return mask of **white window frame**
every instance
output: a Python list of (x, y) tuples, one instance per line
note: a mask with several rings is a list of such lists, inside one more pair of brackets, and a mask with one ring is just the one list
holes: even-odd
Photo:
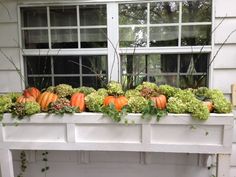
[[(61, 1), (55, 4), (55, 1), (44, 0), (42, 1), (27, 1), (27, 3), (20, 3), (18, 6), (18, 15), (19, 43), (20, 49), (21, 65), (21, 69), (22, 75), (24, 72), (24, 67), (23, 56), (48, 55), (68, 56), (73, 55), (107, 55), (108, 61), (108, 79), (111, 80), (121, 81), (121, 68), (120, 54), (133, 54), (134, 49), (129, 47), (125, 48), (119, 48), (119, 14), (118, 9), (119, 3), (138, 3), (161, 2), (167, 2), (170, 0), (155, 0), (157, 1), (149, 0), (113, 0), (115, 1), (107, 0), (81, 0), (77, 1), (68, 3), (67, 1)], [(61, 5), (75, 6), (79, 7), (79, 5), (98, 5), (101, 4), (106, 4), (107, 10), (107, 36), (109, 40), (107, 42), (107, 48), (89, 48), (67, 49), (22, 49), (21, 21), (21, 17), (20, 8), (23, 7), (51, 6), (63, 6)], [(214, 47), (214, 33), (211, 36), (211, 45), (207, 46), (187, 46), (165, 47), (141, 47), (135, 49), (135, 54), (176, 54), (199, 53), (211, 53), (209, 62), (213, 59)], [(208, 83), (209, 87), (212, 87), (213, 73), (213, 62), (209, 68), (208, 79)], [(215, 0), (212, 0), (212, 22), (203, 23), (199, 22), (199, 24), (211, 24), (212, 28), (214, 27), (215, 17), (214, 8)], [(175, 2), (182, 2), (182, 0), (175, 0)], [(181, 23), (181, 18), (179, 18), (179, 26)], [(181, 36), (181, 28), (179, 31), (179, 36)], [(51, 41), (49, 41), (49, 45), (51, 45)], [(182, 9), (180, 6), (180, 12)], [(193, 23), (187, 23), (190, 25)], [(178, 43), (181, 43), (180, 39)], [(150, 13), (148, 10), (148, 14)], [(194, 23), (195, 25), (198, 23)], [(148, 26), (151, 24), (147, 24)], [(25, 85), (25, 83), (22, 84)]]

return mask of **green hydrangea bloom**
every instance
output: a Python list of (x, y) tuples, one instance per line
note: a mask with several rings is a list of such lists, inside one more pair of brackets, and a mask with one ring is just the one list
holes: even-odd
[(201, 87), (199, 88), (194, 90), (193, 92), (196, 96), (201, 98), (202, 97), (206, 99), (208, 98), (209, 92), (209, 88), (205, 87)]
[(7, 96), (11, 99), (13, 103), (16, 102), (17, 98), (21, 96), (22, 94), (23, 93), (15, 92), (11, 92), (13, 93), (9, 93), (5, 95)]
[(75, 88), (73, 89), (73, 93), (80, 92), (81, 93), (85, 93), (83, 94), (87, 95), (93, 92), (97, 92), (96, 91), (95, 89), (91, 87), (87, 87), (83, 86), (84, 87)]
[(97, 109), (99, 109), (103, 106), (103, 102), (105, 97), (106, 96), (98, 94), (98, 92), (94, 92), (90, 94), (85, 97), (85, 100), (86, 106), (89, 110), (90, 111), (95, 112), (100, 111)]
[(55, 91), (55, 86), (49, 86), (46, 90), (46, 91), (54, 93)]
[(125, 94), (125, 97), (128, 99), (132, 97), (139, 96), (141, 96), (141, 94), (138, 90), (132, 89), (131, 90), (127, 90)]
[(159, 89), (158, 88), (158, 87), (155, 83), (147, 82), (143, 82), (142, 84), (137, 86), (135, 89), (139, 91), (140, 91), (144, 88), (149, 88), (155, 90)]
[(65, 84), (60, 84), (56, 86), (55, 89), (56, 94), (58, 94), (58, 96), (62, 98), (65, 97), (66, 97), (72, 94), (73, 90), (72, 86)]
[(186, 113), (186, 104), (184, 103), (183, 102), (181, 99), (178, 99), (174, 97), (170, 97), (168, 100), (167, 107), (168, 112), (173, 113), (179, 114), (184, 113)]
[(97, 92), (100, 96), (101, 95), (105, 97), (108, 96), (108, 90), (104, 88), (101, 88), (97, 90)]
[(112, 81), (108, 83), (107, 86), (108, 94), (111, 95), (123, 95), (124, 93), (122, 87), (123, 86), (119, 83), (115, 81)]
[(192, 103), (194, 104), (188, 104), (188, 111), (192, 111), (190, 112), (192, 116), (192, 117), (198, 119), (203, 120), (207, 120), (209, 116), (209, 114), (210, 114), (208, 109), (207, 106), (204, 105), (201, 101), (197, 100), (196, 100)]
[(173, 87), (169, 85), (160, 85), (159, 87), (159, 91), (168, 97), (168, 98), (173, 97), (178, 90), (178, 88)]
[(27, 102), (24, 104), (25, 114), (26, 115), (32, 115), (40, 112), (40, 105), (36, 102)]
[(1, 114), (8, 111), (8, 110), (12, 105), (12, 100), (9, 96), (5, 95), (0, 95), (0, 114)]
[(128, 106), (132, 109), (130, 110), (134, 113), (141, 113), (144, 108), (148, 105), (148, 102), (144, 97), (140, 96), (132, 96), (134, 97), (130, 97), (128, 100)]

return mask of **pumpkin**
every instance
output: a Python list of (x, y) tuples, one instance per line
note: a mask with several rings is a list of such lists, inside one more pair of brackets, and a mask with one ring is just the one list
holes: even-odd
[(24, 90), (24, 96), (28, 97), (31, 96), (35, 98), (36, 100), (41, 93), (37, 88), (33, 87), (30, 87)]
[(162, 110), (166, 108), (167, 100), (165, 95), (158, 95), (160, 96), (152, 97), (151, 96), (151, 100), (155, 103), (153, 104), (157, 107), (156, 108), (162, 109)]
[(18, 103), (22, 103), (31, 102), (35, 102), (36, 100), (34, 97), (30, 96), (27, 97), (23, 95), (19, 97), (18, 97), (16, 101)]
[(206, 105), (210, 113), (211, 112), (212, 112), (214, 108), (213, 105), (214, 104), (210, 101), (203, 101), (203, 104)]
[(45, 111), (49, 110), (48, 109), (48, 105), (53, 102), (54, 102), (58, 99), (58, 95), (54, 94), (55, 93), (44, 91), (46, 92), (44, 92), (38, 97), (37, 101), (40, 105), (42, 110)]
[(116, 110), (121, 111), (122, 108), (128, 104), (128, 99), (124, 96), (117, 96), (119, 97), (113, 96), (108, 96), (106, 97), (105, 97), (104, 101), (104, 105), (107, 106), (112, 103), (113, 103), (116, 109)]
[(85, 94), (78, 92), (76, 93), (74, 93), (71, 98), (70, 103), (70, 105), (74, 107), (78, 107), (80, 109), (77, 111), (83, 112), (85, 109)]

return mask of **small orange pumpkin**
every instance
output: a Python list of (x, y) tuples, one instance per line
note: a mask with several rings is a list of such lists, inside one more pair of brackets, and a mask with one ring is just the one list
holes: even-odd
[(122, 108), (128, 104), (128, 99), (124, 96), (117, 96), (119, 97), (113, 96), (107, 96), (104, 100), (104, 105), (107, 106), (111, 103), (113, 103), (116, 109), (116, 110), (121, 111)]
[(151, 99), (154, 103), (156, 107), (157, 108), (162, 109), (162, 110), (166, 108), (167, 100), (165, 95), (158, 95), (160, 96), (152, 97), (151, 98)]
[(212, 112), (214, 108), (213, 103), (210, 101), (203, 101), (203, 104), (206, 105), (210, 113), (211, 112)]
[(78, 107), (80, 112), (83, 112), (85, 109), (85, 94), (77, 92), (78, 93), (74, 93), (71, 98), (70, 102), (71, 106)]
[(16, 101), (18, 103), (22, 103), (31, 102), (35, 102), (36, 101), (34, 97), (30, 96), (27, 97), (23, 95), (19, 97), (18, 97)]
[(46, 92), (44, 92), (38, 97), (37, 101), (40, 105), (42, 110), (45, 111), (49, 110), (48, 109), (48, 105), (53, 102), (54, 102), (58, 99), (58, 95), (54, 94), (55, 93), (44, 91)]
[(33, 87), (30, 87), (24, 90), (24, 96), (28, 97), (31, 96), (35, 98), (36, 100), (41, 93), (37, 88)]

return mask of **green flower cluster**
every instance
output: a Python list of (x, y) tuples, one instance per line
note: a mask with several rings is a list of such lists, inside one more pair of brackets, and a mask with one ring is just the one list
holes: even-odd
[(94, 92), (90, 94), (85, 97), (85, 99), (86, 107), (90, 110), (88, 111), (96, 112), (100, 112), (100, 108), (101, 109), (103, 105), (103, 101), (106, 95), (104, 94), (99, 94), (98, 92)]
[(61, 98), (67, 97), (68, 96), (72, 94), (73, 90), (72, 86), (65, 84), (60, 84), (56, 86), (55, 89), (55, 93)]
[(6, 96), (11, 97), (9, 98), (13, 101), (11, 102), (16, 102), (17, 98), (21, 96), (22, 94), (23, 93), (14, 92), (6, 94)]
[(123, 88), (122, 90), (122, 85), (120, 83), (113, 81), (112, 81), (108, 83), (107, 86), (108, 94), (111, 95), (123, 95), (124, 93)]
[(181, 113), (185, 113), (186, 111), (186, 106), (185, 102), (184, 104), (182, 100), (178, 99), (175, 97), (170, 97), (168, 100), (167, 108), (168, 112), (179, 114)]
[(133, 89), (129, 90), (127, 90), (125, 94), (125, 97), (128, 99), (132, 97), (136, 97), (141, 96), (141, 95), (140, 91)]
[(25, 115), (32, 115), (40, 112), (40, 105), (36, 102), (26, 102), (24, 105)]
[(159, 87), (159, 91), (165, 95), (169, 98), (169, 97), (173, 97), (179, 89), (171, 86), (169, 85), (160, 85)]
[(49, 86), (46, 90), (46, 91), (54, 93), (55, 92), (55, 88), (57, 87), (53, 86)]
[(131, 109), (131, 112), (134, 113), (141, 113), (144, 108), (148, 105), (148, 102), (144, 97), (140, 96), (132, 96), (134, 97), (130, 97), (128, 101), (128, 105)]
[(73, 93), (80, 92), (81, 93), (85, 93), (83, 94), (87, 95), (91, 93), (97, 91), (93, 88), (91, 87), (87, 87), (83, 86), (82, 87), (76, 88), (73, 89)]
[(4, 114), (3, 113), (8, 111), (12, 105), (12, 100), (9, 96), (5, 95), (1, 95), (3, 96), (0, 96), (0, 114)]
[(54, 102), (49, 105), (49, 113), (61, 114), (61, 115), (65, 113), (74, 113), (76, 109), (77, 108), (71, 107), (70, 102), (68, 99), (64, 98), (59, 98), (58, 100)]
[(97, 90), (97, 92), (99, 95), (103, 95), (104, 97), (107, 96), (108, 96), (108, 90), (103, 88), (101, 88)]
[(144, 88), (149, 88), (155, 90), (159, 89), (158, 88), (158, 87), (155, 83), (147, 82), (143, 82), (142, 84), (137, 86), (135, 89), (139, 91), (140, 91)]

